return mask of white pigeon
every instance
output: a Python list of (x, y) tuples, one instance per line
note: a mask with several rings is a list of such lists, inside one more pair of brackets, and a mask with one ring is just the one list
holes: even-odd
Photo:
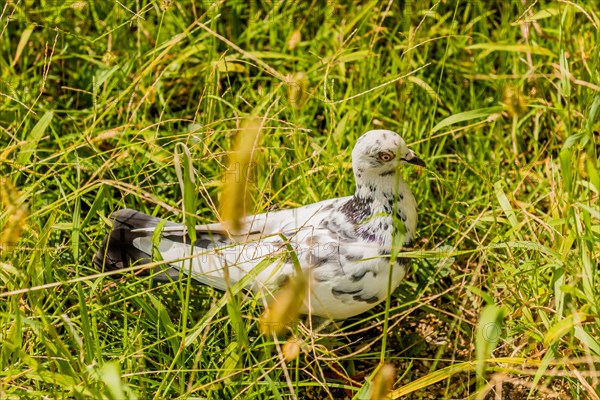
[[(415, 236), (417, 221), (416, 200), (402, 177), (398, 167), (405, 162), (425, 167), (424, 162), (409, 148), (397, 133), (387, 130), (371, 130), (358, 138), (352, 153), (352, 163), (356, 184), (355, 195), (327, 200), (301, 207), (248, 216), (242, 220), (242, 232), (234, 236), (228, 235), (225, 226), (219, 223), (197, 226), (195, 243), (191, 246), (184, 225), (168, 222), (162, 226), (158, 246), (159, 257), (154, 257), (154, 261), (163, 260), (164, 266), (143, 273), (152, 273), (156, 281), (176, 280), (188, 274), (197, 282), (222, 290), (226, 290), (225, 268), (227, 268), (229, 285), (234, 284), (256, 267), (261, 270), (246, 288), (262, 296), (271, 295), (284, 285), (297, 272), (289, 248), (296, 254), (307, 281), (308, 292), (300, 311), (304, 314), (331, 319), (345, 319), (367, 311), (387, 298), (389, 283), (394, 290), (403, 278), (410, 260), (393, 256), (404, 246), (409, 246)], [(95, 265), (102, 270), (113, 270), (152, 262), (154, 231), (162, 220), (131, 209), (123, 209), (113, 215), (114, 225), (94, 258)], [(259, 263), (267, 257), (273, 257), (268, 266)]]

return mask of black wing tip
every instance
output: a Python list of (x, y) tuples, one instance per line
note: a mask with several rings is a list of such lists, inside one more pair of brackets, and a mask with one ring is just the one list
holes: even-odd
[[(94, 256), (93, 261), (94, 266), (100, 271), (116, 271), (136, 265), (144, 265), (152, 262), (152, 255), (134, 246), (134, 239), (142, 237), (152, 237), (154, 233), (150, 230), (134, 231), (139, 229), (156, 227), (162, 219), (154, 217), (132, 209), (124, 208), (113, 213), (110, 218), (113, 222), (111, 230), (104, 238), (102, 244)], [(178, 270), (168, 265), (139, 270), (135, 275), (142, 276), (152, 275), (153, 279), (158, 282), (171, 282), (180, 279), (180, 274)], [(121, 277), (123, 274), (110, 274), (114, 277)], [(166, 226), (173, 224), (169, 221)]]
[(132, 209), (124, 208), (113, 213), (109, 218), (113, 223), (111, 230), (104, 238), (101, 245), (93, 258), (93, 263), (96, 268), (101, 271), (111, 271), (118, 270), (130, 267), (133, 263), (146, 263), (150, 262), (150, 255), (136, 248), (132, 243), (135, 238), (146, 236), (151, 236), (153, 232), (131, 232), (135, 229), (153, 227), (157, 225), (160, 219), (140, 212)]

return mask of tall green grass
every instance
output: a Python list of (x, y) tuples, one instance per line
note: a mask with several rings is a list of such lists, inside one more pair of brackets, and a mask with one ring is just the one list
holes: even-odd
[[(0, 142), (2, 251), (0, 257), (0, 398), (213, 398), (369, 398), (392, 388), (392, 398), (539, 398), (556, 394), (565, 398), (600, 399), (600, 213), (599, 208), (600, 12), (594, 1), (407, 1), (403, 2), (189, 1), (10, 1), (0, 7)], [(232, 170), (247, 180), (252, 213), (286, 208), (353, 193), (350, 152), (357, 137), (371, 128), (385, 128), (399, 132), (429, 165), (425, 171), (405, 171), (421, 211), (413, 272), (393, 295), (387, 310), (382, 306), (318, 335), (300, 324), (278, 338), (260, 333), (261, 306), (237, 286), (226, 293), (180, 283), (159, 286), (129, 275), (114, 279), (93, 269), (91, 259), (107, 230), (110, 212), (126, 206), (183, 223), (218, 221), (228, 156), (243, 125), (259, 119), (261, 136), (252, 159), (253, 172)], [(433, 342), (417, 325), (445, 337)]]

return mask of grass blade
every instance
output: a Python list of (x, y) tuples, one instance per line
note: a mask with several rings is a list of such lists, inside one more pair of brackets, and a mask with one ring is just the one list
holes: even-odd
[(446, 118), (435, 125), (431, 132), (434, 133), (439, 131), (444, 128), (463, 122), (478, 119), (486, 118), (499, 113), (504, 110), (504, 106), (493, 106), (495, 107), (490, 107), (473, 110), (468, 111), (459, 113)]
[(475, 342), (477, 361), (476, 368), (478, 384), (479, 389), (483, 387), (485, 382), (485, 376), (486, 360), (488, 359), (500, 340), (502, 328), (502, 321), (504, 317), (504, 313), (503, 309), (493, 304), (489, 304), (483, 308), (477, 325)]
[(25, 140), (26, 142), (21, 148), (17, 157), (16, 162), (21, 165), (26, 165), (30, 162), (31, 158), (35, 152), (39, 141), (42, 137), (53, 118), (54, 114), (50, 110), (43, 115), (33, 128)]

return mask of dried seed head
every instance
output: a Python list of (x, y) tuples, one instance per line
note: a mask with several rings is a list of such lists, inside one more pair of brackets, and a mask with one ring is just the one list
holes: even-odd
[(384, 364), (373, 380), (373, 388), (371, 394), (371, 400), (385, 400), (390, 399), (389, 395), (392, 389), (395, 378), (395, 367), (391, 364)]
[(275, 293), (272, 300), (261, 317), (260, 322), (261, 332), (266, 335), (278, 334), (282, 333), (289, 324), (297, 319), (306, 294), (306, 283), (307, 279), (304, 275), (300, 274), (289, 279), (284, 286)]
[(0, 182), (0, 201), (8, 217), (1, 229), (0, 248), (5, 249), (10, 249), (14, 247), (21, 237), (25, 224), (25, 220), (28, 214), (27, 206), (24, 203), (19, 192), (12, 182), (2, 179)]
[(291, 361), (295, 359), (299, 356), (300, 350), (300, 346), (297, 338), (289, 338), (282, 347), (282, 351), (284, 358), (287, 362)]
[(259, 118), (252, 118), (244, 123), (239, 132), (233, 149), (229, 154), (228, 168), (224, 178), (224, 185), (221, 199), (222, 217), (232, 231), (239, 231), (241, 227), (241, 220), (247, 213), (249, 202), (249, 188), (251, 180), (251, 168), (255, 150), (258, 145), (261, 124)]
[(301, 41), (301, 33), (298, 29), (292, 33), (292, 34), (289, 39), (287, 45), (288, 49), (291, 50), (295, 49), (297, 46)]
[(288, 100), (292, 107), (298, 109), (303, 107), (306, 102), (308, 98), (308, 91), (309, 81), (306, 73), (302, 72), (298, 72), (288, 77), (287, 81), (288, 87), (287, 96)]
[(505, 85), (503, 91), (503, 98), (502, 103), (506, 108), (508, 112), (511, 116), (518, 116), (522, 115), (527, 111), (528, 103), (523, 92), (520, 91), (520, 89), (512, 85)]

